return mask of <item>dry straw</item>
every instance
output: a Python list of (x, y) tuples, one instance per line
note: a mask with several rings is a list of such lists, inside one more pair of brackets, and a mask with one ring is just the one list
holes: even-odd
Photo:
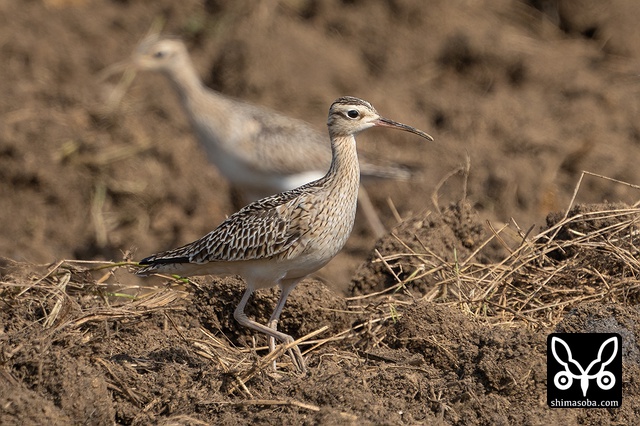
[[(515, 221), (496, 229), (489, 223), (492, 235), (465, 259), (458, 259), (454, 252), (454, 261), (448, 262), (425, 247), (415, 248), (394, 235), (405, 251), (378, 256), (373, 262), (381, 262), (396, 281), (396, 285), (381, 292), (355, 298), (359, 300), (388, 294), (389, 300), (415, 282), (427, 282), (429, 289), (420, 299), (456, 306), (478, 318), (494, 324), (526, 325), (536, 327), (551, 327), (561, 320), (567, 311), (581, 303), (595, 301), (626, 303), (637, 301), (640, 287), (640, 264), (638, 260), (638, 225), (640, 210), (636, 203), (632, 206), (607, 204), (583, 206), (573, 206), (585, 175), (607, 180), (636, 189), (640, 187), (588, 172), (583, 172), (566, 212), (546, 229), (536, 235), (531, 235), (532, 229), (523, 232)], [(489, 264), (477, 262), (478, 255), (491, 243), (501, 244), (507, 254), (502, 260)]]

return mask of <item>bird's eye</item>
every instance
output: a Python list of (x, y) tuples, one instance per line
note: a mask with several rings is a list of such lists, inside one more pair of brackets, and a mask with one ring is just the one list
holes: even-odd
[(347, 113), (347, 115), (348, 117), (353, 119), (358, 118), (359, 114), (360, 113), (356, 110), (349, 110)]
[(154, 51), (153, 57), (159, 59), (164, 57), (165, 56), (165, 52), (160, 50), (155, 52)]

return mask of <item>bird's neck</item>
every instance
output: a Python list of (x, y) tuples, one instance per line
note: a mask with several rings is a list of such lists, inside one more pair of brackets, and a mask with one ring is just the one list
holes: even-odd
[[(205, 87), (189, 58), (180, 67), (176, 67), (166, 72), (168, 77), (179, 96), (182, 105), (200, 138), (204, 137), (210, 143), (204, 147), (211, 148), (211, 144), (225, 144), (229, 139), (229, 135), (233, 128), (228, 120), (229, 112), (229, 101), (222, 95)], [(208, 153), (214, 163), (218, 156), (218, 152)]]
[(327, 174), (328, 179), (342, 182), (342, 184), (347, 185), (350, 193), (354, 191), (356, 195), (360, 179), (360, 171), (356, 147), (356, 142), (354, 136), (349, 136), (340, 136), (332, 137), (331, 143), (332, 151), (332, 162), (329, 170)]
[(204, 86), (193, 65), (190, 59), (187, 59), (181, 66), (172, 68), (165, 72), (183, 102), (186, 104), (191, 100), (201, 95), (204, 90)]

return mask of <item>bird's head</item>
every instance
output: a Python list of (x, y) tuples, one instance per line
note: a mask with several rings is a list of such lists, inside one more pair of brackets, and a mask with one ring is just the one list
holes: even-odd
[(177, 38), (163, 37), (156, 35), (151, 35), (144, 39), (138, 46), (132, 56), (131, 60), (135, 67), (140, 70), (161, 71), (166, 72), (178, 67), (182, 67), (188, 59), (188, 53), (184, 42)]
[(354, 135), (362, 131), (375, 126), (382, 127), (389, 127), (410, 132), (420, 136), (428, 140), (434, 140), (431, 136), (422, 131), (407, 125), (390, 120), (380, 116), (374, 107), (368, 102), (358, 98), (347, 96), (338, 99), (332, 104), (329, 111), (328, 124), (329, 132), (332, 137), (347, 136)]

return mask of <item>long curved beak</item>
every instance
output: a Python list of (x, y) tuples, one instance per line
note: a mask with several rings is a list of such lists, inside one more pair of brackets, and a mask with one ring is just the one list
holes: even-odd
[(401, 130), (413, 133), (430, 141), (434, 141), (433, 137), (426, 133), (413, 127), (388, 119), (381, 117), (374, 122), (374, 126), (395, 128)]
[(98, 81), (101, 82), (106, 80), (112, 76), (116, 74), (123, 73), (127, 71), (131, 68), (133, 68), (130, 60), (126, 60), (112, 64), (108, 66), (99, 72), (97, 76)]

